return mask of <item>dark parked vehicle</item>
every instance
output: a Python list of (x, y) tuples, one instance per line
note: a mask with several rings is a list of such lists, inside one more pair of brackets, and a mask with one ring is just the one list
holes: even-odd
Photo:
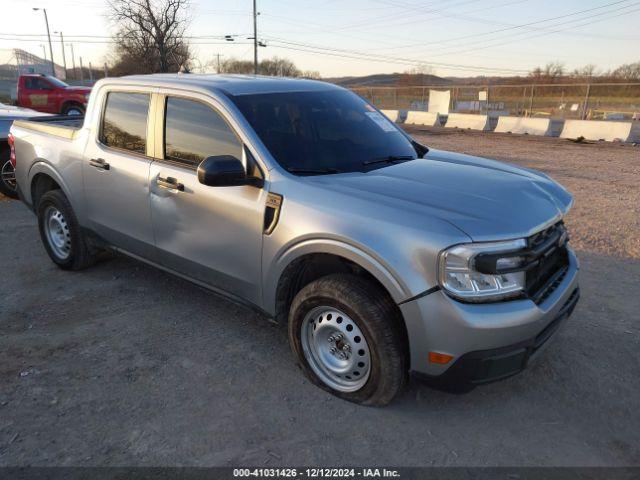
[(12, 124), (15, 119), (24, 119), (44, 115), (33, 110), (9, 105), (0, 104), (0, 193), (13, 198), (17, 198), (15, 174), (15, 163), (11, 161), (9, 141), (9, 131)]

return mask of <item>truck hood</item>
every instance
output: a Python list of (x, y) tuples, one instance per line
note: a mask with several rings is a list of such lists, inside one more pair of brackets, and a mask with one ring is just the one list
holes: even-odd
[(391, 207), (398, 210), (398, 214), (409, 213), (418, 216), (430, 215), (453, 224), (475, 241), (506, 239), (528, 236), (561, 218), (572, 205), (572, 196), (561, 186), (542, 173), (482, 158), (431, 149), (425, 158), (406, 162), (364, 173), (359, 172), (333, 175), (306, 177), (326, 190), (370, 201), (374, 205)]
[(87, 94), (91, 92), (91, 88), (80, 86), (69, 86), (64, 88), (67, 91), (71, 91), (72, 93)]

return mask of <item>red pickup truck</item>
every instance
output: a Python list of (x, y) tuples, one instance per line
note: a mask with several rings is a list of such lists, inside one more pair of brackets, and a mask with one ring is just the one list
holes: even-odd
[(49, 113), (71, 115), (84, 115), (91, 88), (70, 86), (64, 82), (54, 77), (42, 74), (25, 74), (20, 76), (18, 80), (17, 97), (17, 102), (19, 106), (42, 112)]

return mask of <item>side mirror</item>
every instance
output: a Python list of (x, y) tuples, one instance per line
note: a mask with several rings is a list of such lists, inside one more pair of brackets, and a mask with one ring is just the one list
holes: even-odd
[(201, 184), (209, 186), (232, 186), (251, 185), (261, 187), (263, 183), (261, 179), (248, 177), (244, 166), (240, 160), (234, 156), (230, 155), (221, 155), (217, 156), (210, 156), (204, 159), (199, 165), (197, 171), (198, 179)]

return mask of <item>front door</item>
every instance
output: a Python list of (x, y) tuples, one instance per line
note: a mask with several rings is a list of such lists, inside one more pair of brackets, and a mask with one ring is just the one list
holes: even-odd
[(150, 210), (149, 187), (149, 174), (152, 157), (147, 154), (147, 129), (150, 100), (150, 93), (114, 91), (108, 92), (96, 138), (89, 141), (85, 152), (83, 168), (88, 221), (92, 229), (110, 243), (127, 251), (151, 260), (155, 259), (155, 250)]
[(53, 85), (44, 78), (40, 77), (31, 76), (25, 78), (25, 87), (27, 91), (26, 100), (26, 104), (20, 106), (34, 109), (41, 112), (52, 113), (58, 113), (56, 110), (56, 104), (55, 91)]
[(244, 161), (251, 175), (261, 176), (261, 172), (237, 135), (221, 114), (203, 99), (197, 100), (171, 96), (162, 98), (164, 115), (155, 117), (165, 122), (163, 147), (151, 167), (150, 179), (152, 219), (159, 260), (166, 267), (255, 303), (259, 304), (263, 224), (267, 191), (251, 186), (211, 187), (199, 183), (196, 170), (199, 163), (206, 157), (216, 155), (232, 155)]

